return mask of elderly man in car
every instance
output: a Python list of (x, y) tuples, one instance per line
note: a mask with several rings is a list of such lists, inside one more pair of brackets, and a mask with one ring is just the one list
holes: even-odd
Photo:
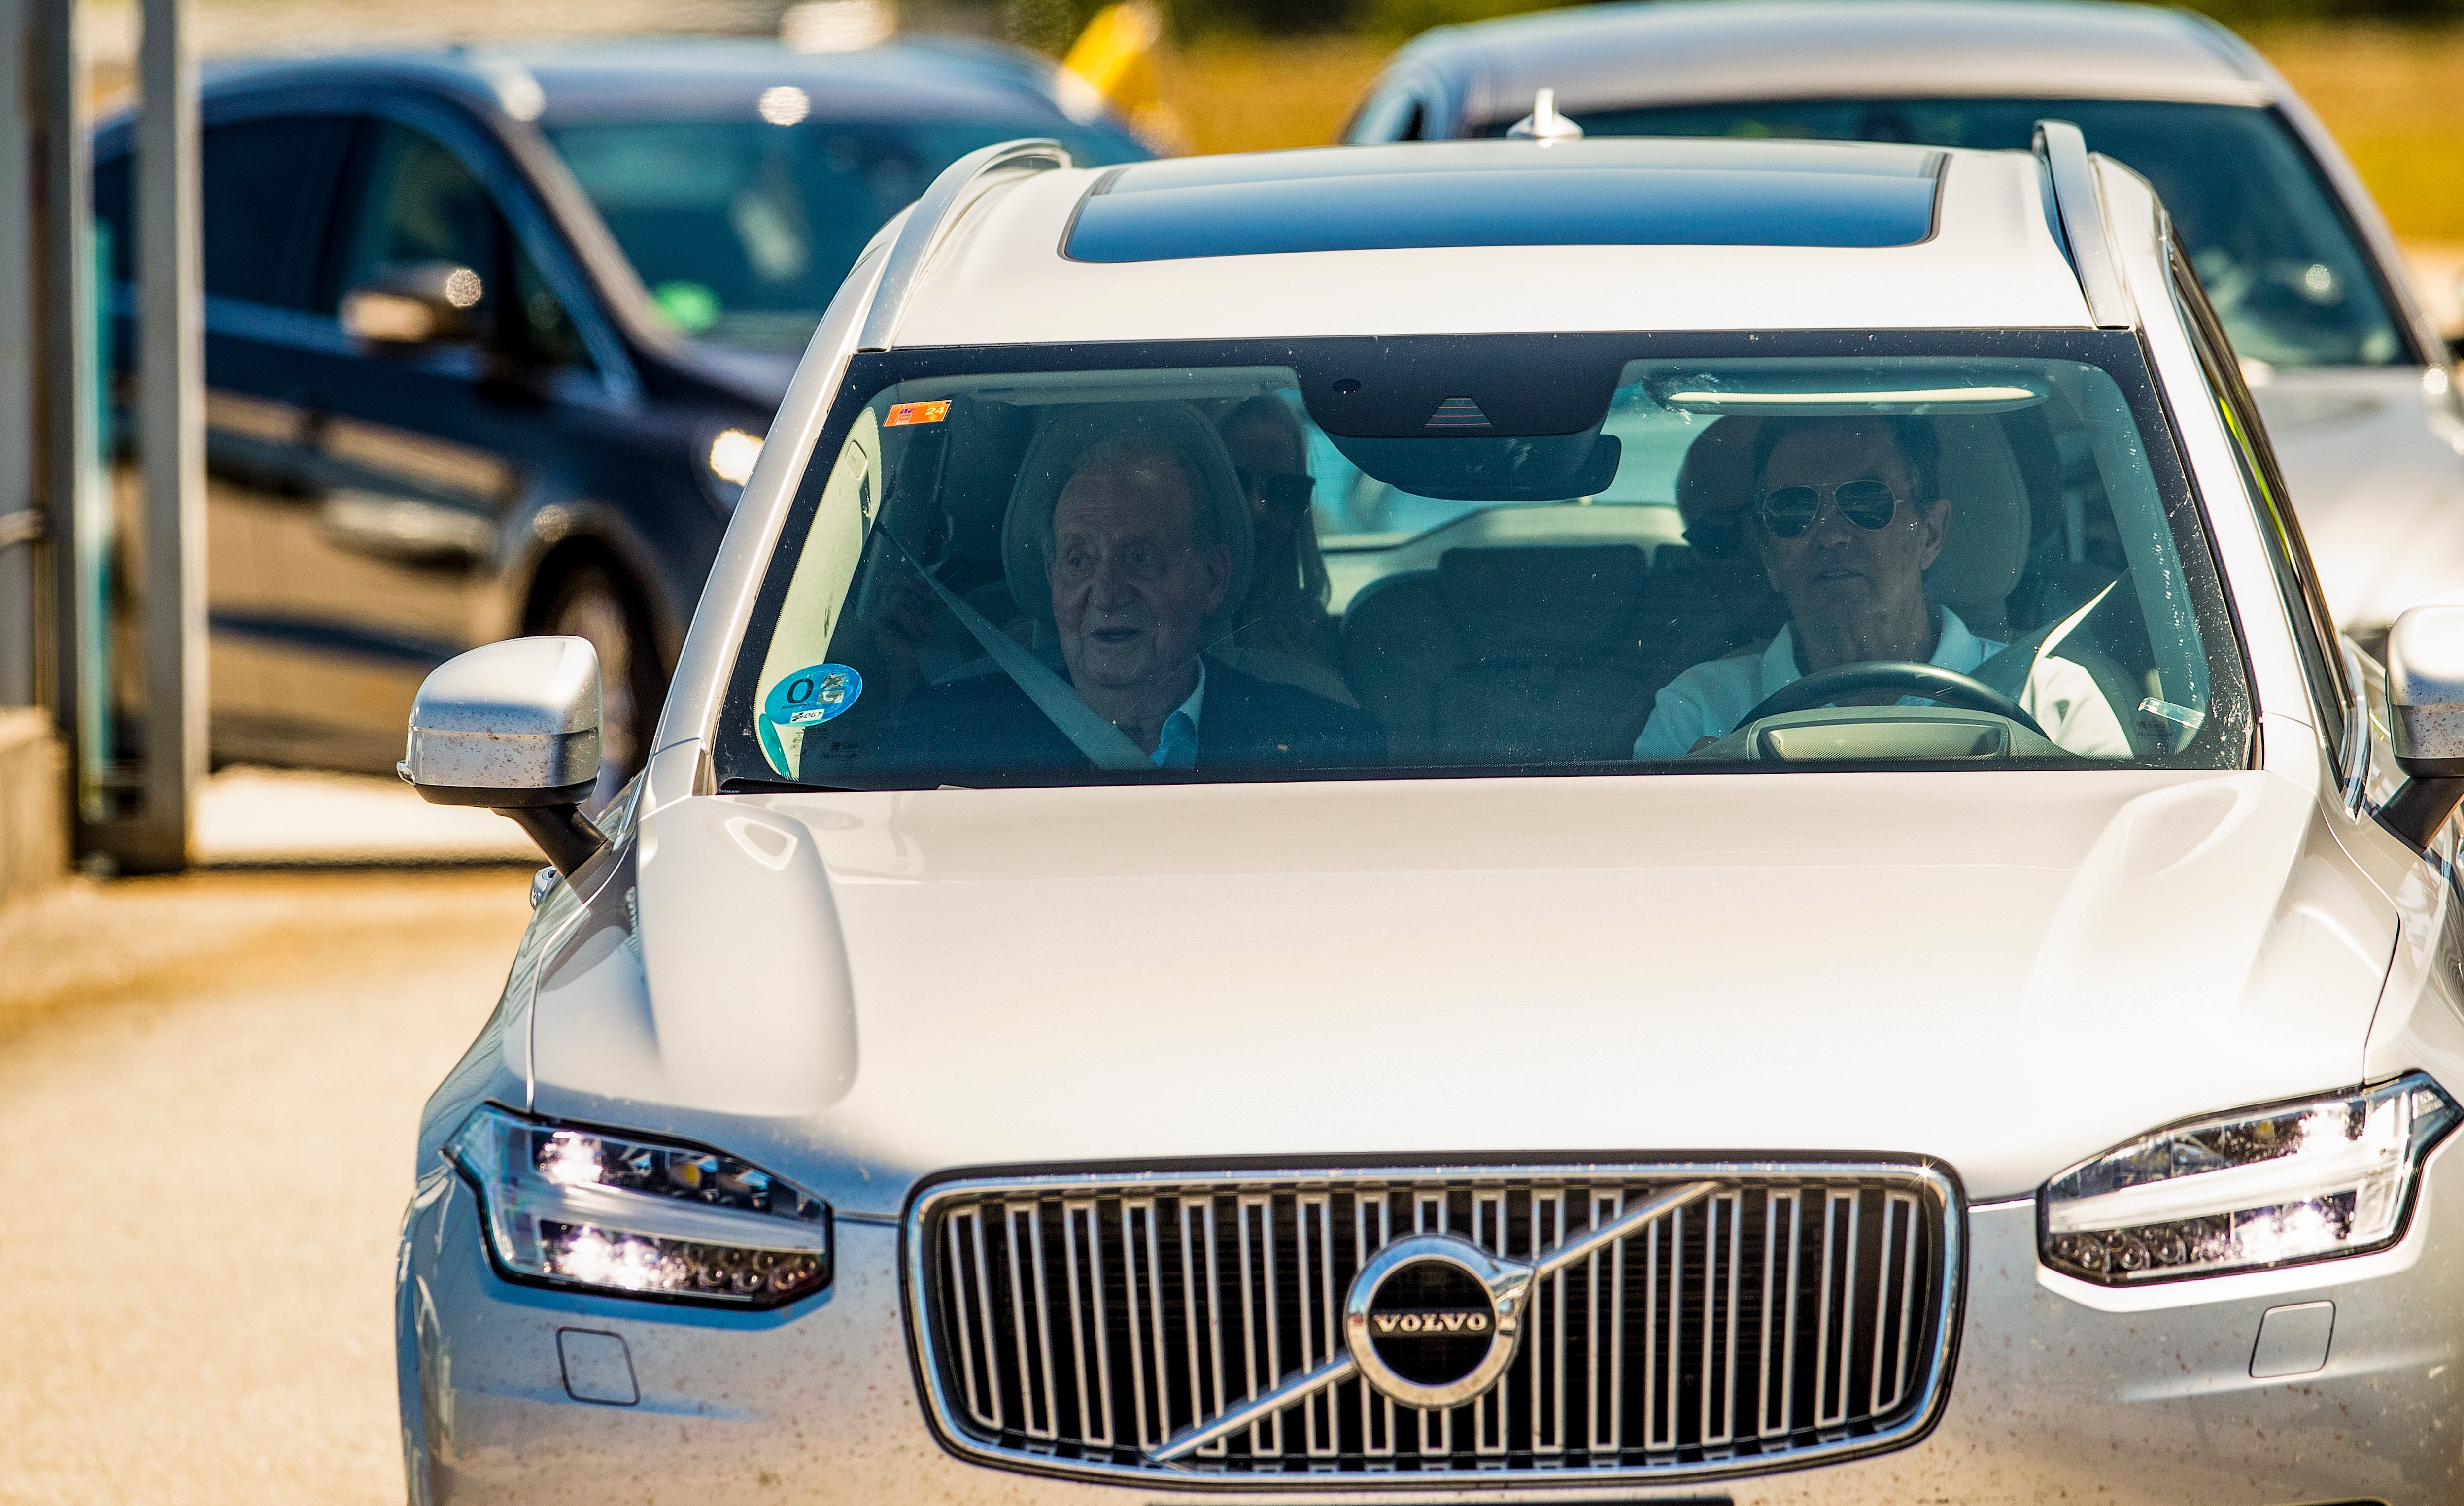
[[(1804, 676), (1843, 665), (1910, 661), (1970, 675), (2007, 645), (1976, 636), (1951, 609), (1927, 602), (1923, 574), (1943, 549), (1955, 511), (1937, 484), (1939, 440), (1926, 421), (1875, 416), (1767, 422), (1755, 435), (1750, 531), (1767, 575), (1788, 607), (1789, 621), (1763, 650), (1696, 664), (1661, 689), (1633, 753), (1638, 759), (1676, 758), (1733, 731), (1760, 702)], [(2040, 654), (2014, 698), (2063, 750), (2089, 756), (2128, 756), (2131, 748), (2112, 709), (2086, 669), (2066, 660)], [(1898, 700), (1887, 691), (1860, 699)]]
[[(1298, 688), (1243, 674), (1205, 654), (1238, 585), (1236, 563), (1248, 557), (1245, 511), (1219, 442), (1195, 415), (1177, 411), (1141, 423), (1131, 413), (1079, 424), (1078, 442), (1062, 445), (1067, 478), (1046, 503), (1032, 475), (1023, 480), (1008, 530), (1031, 551), (1042, 578), (1024, 588), (1014, 566), (1012, 595), (1042, 593), (1043, 600), (1020, 601), (1053, 639), (1069, 692), (1161, 769), (1355, 764), (1381, 755), (1384, 737), (1366, 714)], [(1088, 751), (1012, 674), (979, 674), (920, 694), (907, 712), (911, 739), (949, 768), (1078, 768), (1089, 763)], [(1053, 463), (1052, 446), (1038, 446), (1044, 463)]]

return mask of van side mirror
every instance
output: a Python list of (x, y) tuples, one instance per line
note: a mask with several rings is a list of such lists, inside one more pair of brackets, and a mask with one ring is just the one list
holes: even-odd
[(2425, 605), (2403, 612), (2390, 629), (2387, 645), (2387, 672), (2392, 721), (2390, 731), (2395, 760), (2409, 777), (2381, 811), (2381, 821), (2418, 849), (2427, 849), (2432, 837), (2464, 799), (2464, 605)]
[(390, 263), (344, 295), (339, 307), (339, 319), (345, 333), (363, 343), (381, 347), (409, 348), (428, 345), (470, 342), (477, 338), (475, 311), (484, 294), (484, 284), (477, 273), (454, 262)]
[(576, 636), (511, 639), (470, 650), (438, 666), (423, 683), (410, 716), (406, 756), (397, 766), (399, 775), (431, 803), (490, 808), (522, 825), (559, 870), (568, 876), (607, 845), (605, 837), (578, 810), (594, 787), (602, 765), (600, 667), (592, 644)]

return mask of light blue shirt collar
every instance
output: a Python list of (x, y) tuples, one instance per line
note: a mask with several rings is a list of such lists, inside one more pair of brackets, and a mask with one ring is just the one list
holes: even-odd
[(1194, 690), (1166, 719), (1160, 731), (1157, 747), (1150, 756), (1155, 767), (1187, 770), (1195, 768), (1206, 686), (1206, 664), (1201, 656), (1198, 684)]

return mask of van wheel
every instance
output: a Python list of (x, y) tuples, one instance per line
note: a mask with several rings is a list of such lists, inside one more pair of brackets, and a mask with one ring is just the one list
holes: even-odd
[(647, 756), (664, 701), (667, 682), (647, 615), (637, 593), (616, 572), (595, 560), (576, 565), (561, 577), (534, 619), (539, 633), (579, 637), (592, 644), (600, 664), (602, 709), (602, 771), (586, 809), (594, 814), (639, 771)]

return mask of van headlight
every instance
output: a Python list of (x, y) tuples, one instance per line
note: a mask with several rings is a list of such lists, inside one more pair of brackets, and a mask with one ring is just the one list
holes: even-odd
[(2039, 1195), (2039, 1249), (2046, 1265), (2101, 1285), (2122, 1285), (2268, 1267), (2365, 1253), (2389, 1246), (2403, 1233), (2424, 1155), (2459, 1119), (2457, 1106), (2428, 1075), (2416, 1073), (2359, 1091), (2245, 1110), (2161, 1129), (2067, 1170), (2045, 1185)]
[(732, 512), (738, 502), (765, 443), (763, 437), (741, 427), (706, 426), (697, 432), (696, 445), (700, 460), (700, 478), (705, 491), (723, 512)]
[(827, 1286), (832, 1273), (829, 1211), (826, 1205), (747, 1163), (702, 1147), (642, 1136), (529, 1121), (489, 1105), (473, 1112), (445, 1149), (478, 1190), (492, 1251), (502, 1267), (517, 1276), (600, 1291), (758, 1308), (781, 1305)]

